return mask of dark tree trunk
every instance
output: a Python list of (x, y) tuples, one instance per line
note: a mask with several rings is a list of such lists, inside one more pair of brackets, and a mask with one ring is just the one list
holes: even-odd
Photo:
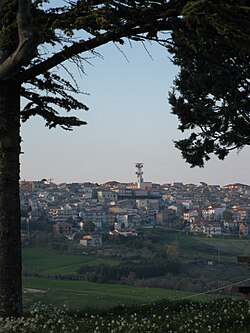
[(19, 316), (22, 311), (22, 296), (21, 273), (21, 247), (20, 224), (20, 209), (19, 186), (19, 173), (20, 137), (20, 87), (19, 83), (13, 80), (2, 80), (0, 83), (0, 317), (15, 316)]

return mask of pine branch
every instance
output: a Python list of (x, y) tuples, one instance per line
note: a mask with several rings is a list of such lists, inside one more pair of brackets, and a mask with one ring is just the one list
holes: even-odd
[(22, 121), (27, 121), (32, 116), (38, 115), (44, 118), (46, 122), (46, 126), (50, 128), (55, 127), (58, 125), (64, 129), (70, 130), (75, 126), (85, 125), (87, 123), (75, 117), (65, 117), (58, 114), (63, 110), (70, 113), (73, 110), (83, 110), (87, 111), (88, 107), (84, 103), (79, 100), (79, 94), (83, 93), (68, 81), (53, 73), (47, 72), (45, 74), (28, 82), (29, 86), (21, 87), (21, 96), (24, 97), (27, 103), (21, 112)]
[(48, 108), (41, 108), (38, 106), (36, 106), (32, 108), (30, 106), (29, 110), (25, 110), (27, 111), (21, 113), (21, 117), (23, 122), (27, 121), (31, 116), (35, 116), (38, 115), (42, 117), (46, 122), (46, 126), (50, 128), (48, 129), (54, 128), (58, 126), (65, 130), (72, 130), (73, 127), (85, 125), (88, 124), (84, 121), (82, 121), (76, 117), (72, 116), (73, 117), (58, 116), (52, 109)]
[[(149, 8), (145, 9), (143, 18), (139, 14), (141, 13), (140, 9), (133, 9), (133, 16), (130, 7), (127, 8), (127, 13), (123, 14), (113, 8), (108, 8), (108, 11), (112, 18), (107, 20), (102, 7), (95, 10), (86, 18), (86, 13), (79, 13), (79, 25), (73, 22), (76, 18), (74, 13), (73, 18), (70, 18), (68, 22), (69, 26), (68, 31), (72, 32), (71, 24), (73, 24), (75, 30), (84, 30), (90, 32), (93, 37), (88, 39), (77, 42), (72, 42), (72, 45), (63, 47), (65, 48), (49, 58), (44, 60), (19, 74), (20, 81), (25, 82), (55, 67), (69, 59), (84, 52), (91, 51), (102, 45), (112, 42), (122, 41), (122, 38), (138, 38), (141, 40), (151, 39), (157, 41), (157, 31), (171, 31), (173, 22), (170, 19), (176, 16), (177, 10), (172, 8), (170, 4), (166, 3), (164, 6), (164, 14), (162, 9)], [(63, 24), (56, 19), (53, 13), (51, 13), (51, 23), (53, 27), (62, 30), (66, 29)], [(57, 14), (59, 18), (61, 15), (65, 15), (65, 13), (61, 14)], [(86, 20), (81, 21), (84, 16)], [(146, 32), (148, 35), (143, 37)], [(86, 28), (90, 28), (90, 31)]]
[[(104, 33), (99, 36), (93, 38), (85, 41), (85, 40), (81, 42), (75, 43), (59, 52), (48, 59), (28, 69), (22, 73), (20, 73), (19, 77), (21, 82), (25, 82), (49, 70), (54, 67), (55, 67), (74, 56), (84, 52), (93, 50), (94, 49), (111, 41), (114, 41), (123, 37), (126, 35), (124, 31), (117, 32), (113, 31)], [(126, 29), (126, 34), (128, 31)]]

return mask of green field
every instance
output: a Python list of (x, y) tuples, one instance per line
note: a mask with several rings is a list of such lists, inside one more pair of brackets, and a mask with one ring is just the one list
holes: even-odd
[[(138, 288), (130, 286), (94, 283), (84, 281), (64, 280), (59, 280), (25, 276), (23, 279), (23, 286), (26, 290), (24, 297), (26, 306), (37, 301), (48, 304), (52, 303), (56, 305), (66, 304), (71, 308), (81, 308), (91, 307), (98, 308), (113, 307), (121, 304), (128, 305), (149, 303), (165, 298), (180, 299), (192, 296), (195, 293), (163, 289), (153, 288)], [(177, 256), (187, 258), (193, 261), (204, 259), (205, 260), (209, 259), (214, 260), (218, 259), (218, 251), (220, 251), (220, 258), (222, 265), (221, 271), (216, 267), (202, 266), (197, 268), (218, 279), (225, 280), (225, 272), (235, 281), (246, 278), (240, 269), (248, 267), (237, 263), (237, 255), (249, 255), (250, 243), (249, 239), (237, 239), (209, 238), (194, 236), (187, 236), (180, 233), (174, 233), (162, 228), (158, 228), (152, 231), (158, 238), (157, 246), (167, 249), (168, 245), (177, 245)], [(24, 272), (37, 273), (43, 275), (55, 275), (53, 276), (73, 275), (77, 273), (77, 269), (83, 265), (97, 265), (101, 264), (114, 265), (118, 265), (121, 260), (88, 255), (84, 254), (80, 256), (63, 254), (55, 251), (51, 251), (40, 248), (26, 248), (22, 250)], [(216, 296), (204, 295), (196, 296), (191, 299), (204, 300), (213, 298)], [(44, 291), (43, 293), (36, 292), (36, 290), (27, 290), (27, 288), (32, 289), (40, 289)], [(130, 251), (135, 251), (132, 247)]]
[(40, 248), (24, 248), (22, 251), (23, 262), (23, 266), (25, 270), (34, 271), (43, 274), (77, 274), (77, 269), (84, 265), (97, 265), (103, 263), (110, 265), (115, 265), (119, 263), (119, 260), (104, 258), (100, 258), (92, 256), (84, 255), (80, 256), (70, 255), (66, 255)]
[(161, 245), (164, 246), (173, 245), (177, 247), (179, 255), (192, 259), (193, 258), (200, 258), (209, 259), (213, 260), (218, 258), (218, 252), (220, 255), (220, 260), (227, 262), (237, 262), (237, 256), (242, 255), (250, 255), (250, 238), (240, 238), (236, 237), (232, 238), (218, 237), (213, 237), (211, 238), (192, 235), (186, 235), (181, 232), (176, 232), (163, 227), (159, 227), (155, 230), (155, 234), (159, 236)]
[(92, 283), (84, 281), (50, 280), (51, 279), (23, 277), (23, 286), (25, 291), (24, 298), (26, 306), (37, 301), (40, 301), (45, 304), (52, 303), (56, 305), (61, 305), (65, 304), (70, 308), (77, 308), (81, 309), (88, 308), (98, 308), (102, 309), (106, 307), (112, 307), (124, 304), (122, 305), (144, 304), (167, 298), (179, 300), (187, 298), (198, 300), (205, 300), (217, 298), (215, 295), (200, 295), (190, 292), (171, 290), (156, 288), (143, 288), (121, 285), (104, 284)]

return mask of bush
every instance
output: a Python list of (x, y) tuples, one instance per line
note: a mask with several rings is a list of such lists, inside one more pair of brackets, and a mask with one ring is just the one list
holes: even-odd
[(221, 299), (208, 302), (193, 302), (189, 300), (175, 301), (171, 301), (167, 300), (147, 305), (140, 306), (126, 307), (121, 306), (104, 312), (90, 311), (82, 312), (76, 311), (72, 312), (68, 311), (65, 307), (60, 309), (52, 306), (47, 306), (39, 304), (33, 306), (20, 318), (0, 318), (0, 333), (11, 333), (15, 332), (34, 333), (58, 333), (62, 332), (97, 333), (128, 333), (189, 333), (224, 333), (228, 332), (233, 333), (245, 333), (249, 332), (250, 314), (249, 305), (247, 301), (237, 301), (230, 299)]

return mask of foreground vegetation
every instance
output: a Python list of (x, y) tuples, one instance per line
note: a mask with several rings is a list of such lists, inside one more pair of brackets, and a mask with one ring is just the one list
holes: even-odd
[[(250, 276), (246, 266), (237, 263), (237, 255), (244, 254), (249, 250), (250, 240), (205, 238), (175, 234), (160, 228), (146, 232), (139, 239), (117, 239), (103, 246), (101, 253), (94, 249), (81, 251), (81, 255), (74, 255), (70, 250), (62, 251), (40, 248), (23, 248), (23, 263), (25, 276), (23, 277), (24, 297), (24, 317), (17, 319), (0, 320), (0, 333), (7, 332), (42, 332), (55, 332), (112, 333), (120, 332), (137, 333), (143, 332), (188, 333), (246, 333), (250, 331), (250, 308), (246, 300), (227, 298), (221, 295), (210, 295), (200, 293), (198, 288), (195, 294), (187, 291), (168, 290), (164, 288), (149, 288), (141, 282), (149, 284), (153, 278), (158, 281), (159, 287), (161, 279), (169, 280), (183, 282), (183, 289), (188, 289), (187, 282), (191, 279), (199, 284), (198, 276), (201, 281), (206, 281), (206, 287), (209, 281), (219, 281), (223, 286)], [(163, 268), (166, 261), (168, 270), (173, 262), (181, 264), (179, 272), (146, 278), (140, 277), (141, 270), (159, 263)], [(102, 279), (109, 274), (113, 275), (114, 271), (120, 274), (115, 274), (117, 281), (108, 284), (90, 282), (91, 275), (98, 274)], [(122, 271), (127, 279), (122, 286), (118, 278)], [(116, 256), (110, 255), (109, 247), (115, 250)], [(202, 291), (209, 291), (214, 288), (206, 288), (203, 284)], [(119, 250), (127, 255), (123, 259), (119, 254)], [(212, 262), (212, 266), (207, 265), (208, 260)], [(141, 288), (134, 287), (140, 282)]]
[(245, 333), (249, 332), (250, 326), (250, 309), (247, 301), (237, 301), (230, 299), (220, 299), (207, 302), (193, 302), (189, 300), (175, 301), (164, 300), (147, 305), (127, 307), (120, 306), (106, 311), (69, 311), (66, 307), (60, 308), (39, 304), (34, 305), (27, 311), (23, 317), (18, 319), (8, 318), (6, 320), (0, 319), (0, 333), (24, 332), (29, 333), (34, 332), (38, 333), (57, 332), (107, 333), (126, 332), (135, 333), (146, 332), (151, 333), (155, 332), (176, 333), (237, 333)]

